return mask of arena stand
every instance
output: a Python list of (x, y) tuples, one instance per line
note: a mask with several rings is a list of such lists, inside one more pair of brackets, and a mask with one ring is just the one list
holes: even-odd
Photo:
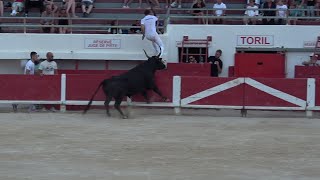
[[(129, 33), (130, 26), (136, 22), (136, 20), (140, 20), (143, 16), (144, 9), (137, 8), (137, 3), (133, 3), (130, 8), (122, 8), (123, 0), (96, 0), (94, 4), (94, 8), (89, 18), (82, 18), (82, 13), (79, 0), (77, 3), (78, 5), (76, 9), (77, 15), (81, 18), (76, 18), (72, 19), (72, 24), (73, 28), (71, 29), (73, 34), (108, 34), (107, 30), (110, 26), (110, 23), (114, 20), (116, 20), (118, 26), (122, 29), (124, 34)], [(0, 17), (0, 24), (3, 33), (39, 33), (40, 31), (38, 26), (40, 21), (39, 16), (39, 9), (30, 9), (29, 18), (22, 18), (24, 13), (20, 13), (18, 17), (10, 17), (11, 8), (6, 7), (4, 17)], [(167, 24), (195, 24), (194, 17), (186, 17), (190, 15), (193, 0), (184, 0), (183, 9), (174, 8), (166, 9), (165, 0), (159, 0), (162, 8), (156, 9), (157, 14), (160, 18), (160, 26), (159, 28), (163, 30)], [(246, 5), (245, 1), (241, 0), (229, 0), (228, 2), (224, 2), (227, 6), (225, 24), (234, 25), (243, 25), (243, 19), (244, 9)], [(302, 17), (297, 20), (297, 25), (319, 25), (320, 21), (312, 21), (306, 20)], [(205, 15), (212, 15), (211, 7), (213, 7), (213, 2), (207, 2), (207, 8), (209, 9), (204, 11)], [(58, 1), (56, 3), (60, 6), (62, 2)]]

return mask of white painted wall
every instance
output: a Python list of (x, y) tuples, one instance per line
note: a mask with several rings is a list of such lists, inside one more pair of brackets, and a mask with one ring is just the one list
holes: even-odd
[[(141, 41), (141, 35), (94, 35), (72, 34), (63, 35), (57, 34), (47, 35), (49, 34), (0, 34), (0, 73), (17, 73), (21, 72), (18, 59), (24, 59), (29, 58), (30, 51), (37, 51), (41, 58), (45, 58), (45, 53), (49, 51), (53, 52), (56, 59), (67, 59), (65, 60), (59, 60), (58, 64), (61, 69), (74, 69), (75, 61), (71, 59), (81, 59), (79, 66), (80, 69), (103, 69), (105, 65), (104, 61), (98, 60), (115, 60), (109, 62), (109, 69), (129, 69), (137, 64), (136, 60), (142, 60), (146, 59), (141, 49), (145, 49), (151, 56), (154, 51), (151, 44), (148, 40)], [(234, 65), (234, 55), (237, 45), (237, 36), (242, 35), (261, 35), (272, 36), (273, 40), (273, 45), (267, 47), (302, 48), (304, 41), (315, 41), (316, 37), (320, 35), (318, 26), (292, 26), (288, 25), (282, 26), (270, 26), (220, 25), (168, 25), (168, 34), (160, 36), (165, 45), (165, 52), (163, 57), (169, 62), (178, 62), (178, 51), (176, 42), (181, 41), (183, 36), (189, 36), (189, 38), (198, 38), (203, 39), (209, 36), (213, 36), (213, 42), (208, 55), (213, 55), (216, 49), (223, 49), (222, 61), (224, 61), (224, 66), (222, 76), (228, 76), (228, 67)], [(85, 38), (102, 39), (121, 39), (121, 49), (85, 49)], [(307, 59), (313, 49), (311, 48), (309, 53), (297, 53), (293, 52), (287, 53), (287, 77), (294, 77), (294, 66)], [(254, 48), (260, 46), (250, 46)], [(84, 60), (93, 60), (89, 62)]]

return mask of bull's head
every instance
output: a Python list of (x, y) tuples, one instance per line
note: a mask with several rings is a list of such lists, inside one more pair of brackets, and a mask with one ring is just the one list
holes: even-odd
[(161, 46), (160, 49), (160, 53), (158, 55), (150, 57), (146, 52), (143, 48), (143, 50), (145, 54), (148, 59), (148, 61), (150, 61), (154, 62), (155, 66), (156, 69), (158, 70), (165, 69), (167, 68), (167, 64), (166, 61), (161, 58), (160, 59), (161, 53)]

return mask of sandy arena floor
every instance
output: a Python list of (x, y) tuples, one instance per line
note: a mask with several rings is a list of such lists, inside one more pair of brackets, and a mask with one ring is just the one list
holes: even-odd
[[(242, 118), (237, 114), (228, 113), (229, 117), (217, 116), (184, 116), (164, 115), (160, 113), (153, 114), (151, 109), (144, 114), (136, 111), (133, 119), (122, 120), (116, 117), (107, 119), (103, 111), (93, 110), (83, 117), (79, 112), (57, 113), (0, 113), (0, 180), (160, 180), (296, 180), (320, 180), (320, 120), (303, 118), (304, 113), (294, 117), (266, 118), (252, 116), (247, 118)], [(113, 115), (117, 114), (113, 110)]]

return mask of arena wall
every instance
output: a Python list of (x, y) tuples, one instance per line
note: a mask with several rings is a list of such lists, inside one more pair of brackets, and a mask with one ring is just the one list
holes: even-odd
[[(63, 59), (59, 62), (59, 66), (63, 69), (73, 69), (75, 64), (75, 60), (84, 60), (79, 62), (79, 69), (95, 69), (99, 70), (105, 67), (109, 69), (127, 69), (133, 67), (137, 62), (135, 61), (145, 59), (142, 49), (146, 49), (149, 54), (152, 54), (153, 50), (150, 42), (146, 40), (142, 41), (140, 35), (95, 35), (73, 34), (64, 35), (56, 34), (0, 34), (0, 50), (2, 62), (0, 70), (1, 74), (14, 73), (22, 73), (19, 60), (28, 58), (30, 51), (35, 51), (39, 52), (41, 58), (45, 58), (45, 53), (49, 51), (53, 52), (56, 59)], [(169, 62), (178, 62), (178, 52), (177, 43), (182, 40), (183, 36), (189, 36), (189, 38), (205, 39), (208, 36), (212, 36), (213, 40), (209, 49), (209, 55), (213, 55), (216, 49), (223, 49), (222, 58), (224, 62), (224, 67), (221, 76), (228, 77), (228, 67), (234, 65), (234, 56), (237, 47), (266, 48), (298, 48), (302, 49), (308, 46), (310, 50), (305, 52), (297, 52), (291, 51), (286, 53), (287, 64), (286, 69), (287, 77), (291, 78), (294, 77), (294, 66), (307, 59), (310, 53), (313, 51), (312, 44), (316, 39), (319, 34), (319, 27), (315, 26), (247, 26), (241, 25), (237, 26), (223, 25), (211, 26), (213, 25), (169, 25), (167, 34), (160, 36), (165, 45), (164, 57)], [(102, 60), (110, 60), (107, 65)], [(258, 41), (253, 44), (252, 40)], [(89, 63), (87, 60), (93, 60)]]

